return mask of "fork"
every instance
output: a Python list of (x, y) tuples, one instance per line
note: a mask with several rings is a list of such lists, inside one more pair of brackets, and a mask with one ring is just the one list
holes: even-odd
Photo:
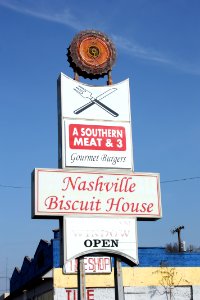
[[(118, 116), (118, 113), (117, 113), (113, 110), (101, 102), (96, 98), (92, 96), (92, 92), (91, 92), (87, 90), (81, 86), (77, 86), (77, 87), (73, 89), (81, 96), (90, 100), (91, 102), (91, 104), (86, 104), (81, 107), (84, 111), (84, 109), (86, 106), (89, 107), (93, 105), (94, 104), (98, 105), (101, 108), (113, 116), (116, 117)], [(76, 113), (76, 111), (73, 112)]]

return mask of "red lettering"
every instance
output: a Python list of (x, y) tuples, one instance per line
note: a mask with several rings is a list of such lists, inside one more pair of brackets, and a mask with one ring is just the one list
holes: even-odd
[(54, 196), (50, 196), (46, 198), (45, 201), (45, 206), (47, 206), (47, 209), (56, 209), (58, 205), (58, 197)]
[(104, 268), (103, 263), (103, 259), (101, 258), (97, 258), (98, 268), (98, 270), (103, 270)]
[(87, 292), (87, 300), (94, 300), (94, 290), (92, 289), (88, 289)]
[(78, 259), (75, 259), (75, 272), (78, 272)]
[(94, 181), (90, 181), (92, 182), (89, 182), (89, 186), (87, 190), (89, 191), (93, 191), (94, 185)]
[(74, 270), (73, 269), (72, 266), (73, 260), (70, 260), (69, 265), (70, 263), (70, 271)]
[[(65, 209), (63, 210), (66, 210), (65, 206), (63, 206), (63, 202), (65, 201), (61, 200), (60, 201), (59, 203), (60, 205), (59, 209), (61, 210)], [(68, 201), (67, 200), (67, 202), (68, 202)]]
[(104, 258), (105, 268), (106, 271), (108, 265), (110, 268), (110, 259), (108, 258)]
[(81, 176), (77, 176), (74, 180), (74, 178), (70, 176), (65, 177), (63, 180), (64, 185), (62, 189), (62, 191), (66, 191), (72, 189), (72, 190), (85, 191), (104, 191), (108, 192), (111, 191), (118, 192), (123, 193), (121, 192), (130, 193), (135, 192), (136, 183), (132, 182), (132, 183), (129, 181), (133, 180), (132, 177), (128, 177), (118, 178), (117, 177), (115, 181), (102, 181), (104, 180), (104, 176), (100, 175), (95, 181), (81, 180), (82, 178)]
[(73, 202), (72, 206), (72, 210), (78, 210), (78, 208), (75, 208), (75, 204), (80, 202), (76, 200), (76, 201)]
[(95, 264), (95, 259), (93, 258), (88, 258), (89, 271), (90, 270), (96, 271)]
[(123, 212), (127, 212), (129, 210), (129, 206), (130, 206), (128, 202), (125, 202), (122, 206), (122, 210)]
[(89, 206), (89, 202), (87, 201), (84, 203), (82, 200), (80, 206), (80, 211), (88, 211), (90, 209)]
[(147, 203), (142, 203), (142, 209), (141, 207), (140, 212), (146, 212), (146, 211), (147, 207), (146, 209)]
[[(97, 191), (98, 189), (99, 188), (99, 191), (102, 191), (103, 189), (102, 189), (103, 183), (98, 181), (103, 178), (103, 176), (100, 176), (97, 178), (97, 181), (96, 181), (95, 191)], [(100, 187), (99, 187), (100, 186)]]
[(80, 184), (78, 186), (78, 190), (82, 191), (83, 189), (83, 191), (87, 190), (86, 185), (86, 181), (84, 181), (80, 182)]
[(121, 193), (123, 190), (123, 185), (124, 179), (127, 179), (127, 177), (123, 177), (121, 180), (119, 190)]
[(134, 192), (135, 191), (136, 183), (132, 183), (129, 188), (129, 192)]
[(139, 209), (139, 203), (132, 203), (132, 207), (131, 212), (136, 212), (137, 214), (140, 210)]
[(108, 212), (109, 212), (113, 210), (113, 207), (115, 207), (115, 211), (119, 211), (119, 207), (121, 199), (122, 200), (124, 200), (124, 198), (122, 197), (118, 199), (116, 203), (114, 198), (111, 198), (107, 200), (107, 204), (109, 204), (109, 208), (105, 210)]
[(66, 290), (67, 296), (67, 300), (70, 300), (71, 299), (70, 295), (72, 291), (73, 290)]
[(66, 210), (70, 210), (70, 206), (72, 201), (71, 200), (67, 200), (66, 203), (66, 205), (64, 209)]
[(127, 192), (128, 190), (128, 181), (132, 179), (132, 177), (128, 177), (130, 178), (126, 178), (126, 181), (124, 191)]
[[(150, 203), (147, 208), (147, 212), (149, 212), (149, 213), (153, 211), (153, 203)], [(152, 209), (151, 210), (151, 208), (152, 208)]]
[(108, 182), (104, 183), (105, 188), (106, 186), (106, 190), (108, 193), (111, 189), (112, 191), (112, 189), (115, 184), (116, 183), (111, 182)]
[(63, 179), (63, 183), (67, 185), (63, 188), (62, 187), (62, 191), (66, 191), (68, 188), (70, 184), (72, 188), (74, 190), (75, 190), (77, 181), (78, 181), (78, 179), (82, 178), (80, 177), (76, 177), (75, 182), (73, 182), (71, 177), (66, 177)]
[(108, 207), (106, 210), (106, 212), (122, 212), (127, 213), (125, 212), (134, 213), (146, 213), (144, 212), (150, 213), (154, 210), (153, 209), (154, 204), (152, 203), (147, 204), (147, 203), (130, 202), (121, 202), (125, 200), (123, 197), (121, 197), (117, 200), (114, 199), (116, 198), (109, 198), (107, 201)]
[[(65, 290), (67, 294), (67, 300), (77, 300), (77, 290), (73, 289), (74, 290), (70, 289), (67, 289)], [(87, 289), (86, 294), (87, 300), (94, 300), (94, 289)]]

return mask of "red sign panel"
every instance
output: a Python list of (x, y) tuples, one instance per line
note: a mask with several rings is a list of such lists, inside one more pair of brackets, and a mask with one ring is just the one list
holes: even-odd
[(69, 124), (69, 145), (71, 149), (98, 150), (122, 151), (126, 151), (126, 136), (125, 127), (119, 126), (110, 126), (96, 125), (74, 124)]

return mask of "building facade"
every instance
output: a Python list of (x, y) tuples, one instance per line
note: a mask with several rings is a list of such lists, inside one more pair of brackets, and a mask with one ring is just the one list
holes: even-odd
[[(139, 266), (132, 267), (122, 262), (122, 272), (124, 295), (125, 300), (156, 299), (175, 299), (179, 300), (186, 299), (200, 299), (200, 253), (187, 252), (177, 253), (169, 253), (162, 247), (145, 247), (139, 249)], [(12, 275), (10, 283), (10, 295), (2, 296), (0, 299), (33, 300), (78, 300), (78, 285), (77, 274), (71, 274), (65, 275), (60, 265), (60, 244), (59, 231), (55, 230), (53, 239), (49, 242), (42, 240), (40, 241), (33, 258), (25, 257), (21, 269), (15, 268)], [(114, 267), (108, 274), (99, 274), (95, 273), (86, 275), (87, 300), (100, 300), (104, 299), (115, 300), (115, 288)], [(113, 266), (113, 259), (111, 259), (112, 263)]]

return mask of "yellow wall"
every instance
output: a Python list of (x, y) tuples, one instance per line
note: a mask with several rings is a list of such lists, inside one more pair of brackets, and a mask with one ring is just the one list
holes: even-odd
[[(144, 268), (132, 268), (126, 267), (122, 269), (123, 275), (123, 286), (145, 286), (178, 285), (200, 285), (200, 267), (187, 267), (169, 268), (171, 267), (152, 268), (148, 267)], [(112, 274), (86, 275), (86, 287), (114, 287), (114, 272), (110, 273)], [(57, 268), (53, 270), (54, 276), (53, 274), (54, 282), (54, 287), (59, 288), (77, 288), (77, 275), (62, 275), (62, 269)]]

